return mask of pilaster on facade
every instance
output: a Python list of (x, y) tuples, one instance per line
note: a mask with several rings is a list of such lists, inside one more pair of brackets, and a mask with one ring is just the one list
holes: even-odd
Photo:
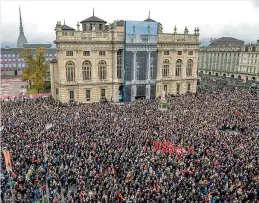
[(117, 51), (119, 50), (115, 49), (112, 51), (112, 55), (114, 64), (112, 68), (113, 68), (113, 77), (115, 81), (118, 81), (117, 72), (117, 67), (118, 69), (117, 64)]
[(162, 58), (162, 50), (158, 49), (158, 53), (157, 64), (157, 78), (156, 79), (158, 80), (162, 78), (162, 67), (163, 63)]
[(91, 51), (92, 57), (92, 81), (95, 83), (99, 81), (98, 74), (98, 68), (99, 70), (98, 65), (96, 59), (97, 50), (96, 49), (92, 49)]
[(146, 96), (145, 94), (146, 98), (147, 99), (149, 100), (150, 98), (150, 87), (151, 89), (150, 84), (147, 84), (146, 87)]
[(78, 78), (78, 82), (81, 83), (83, 82), (82, 67), (82, 65), (83, 61), (82, 63), (81, 58), (82, 50), (78, 49), (76, 50), (77, 60), (76, 58), (77, 62), (77, 67), (78, 73), (77, 71)]

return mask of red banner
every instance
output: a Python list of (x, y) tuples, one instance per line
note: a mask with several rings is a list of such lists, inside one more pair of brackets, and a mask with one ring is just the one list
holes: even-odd
[(179, 156), (190, 153), (194, 153), (194, 149), (193, 147), (189, 147), (175, 146), (173, 142), (158, 141), (154, 141), (152, 148), (153, 151), (160, 151), (164, 154), (168, 153), (171, 154), (175, 154)]

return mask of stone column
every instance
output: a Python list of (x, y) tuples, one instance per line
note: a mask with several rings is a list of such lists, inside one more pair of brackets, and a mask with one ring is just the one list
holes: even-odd
[(118, 91), (115, 91), (115, 87), (114, 82), (117, 82), (118, 81), (117, 74), (117, 51), (115, 48), (112, 52), (113, 61), (112, 70), (111, 70), (113, 75), (112, 76), (112, 81), (113, 79), (112, 86), (112, 95), (113, 101), (117, 101), (118, 95), (115, 93)]
[(93, 82), (97, 82), (98, 80), (98, 65), (96, 61), (96, 55), (97, 51), (93, 49), (91, 50), (92, 58), (92, 67), (91, 72), (92, 76), (91, 74), (92, 80)]
[(115, 78), (117, 82), (118, 77), (117, 79), (117, 50), (115, 50), (117, 49), (113, 50), (113, 55), (114, 65), (113, 69), (114, 71), (113, 74), (114, 72), (113, 78), (114, 76), (114, 80)]
[(137, 88), (135, 84), (137, 79), (136, 74), (137, 70), (136, 72), (137, 64), (137, 55), (136, 57), (137, 51), (133, 51), (133, 75), (132, 82), (133, 84), (131, 88), (131, 101), (135, 101), (136, 94)]
[(151, 59), (150, 61), (151, 55), (151, 51), (146, 52), (148, 53), (147, 64), (147, 78), (148, 84), (146, 84), (146, 99), (150, 99), (150, 65)]
[(132, 85), (131, 90), (131, 101), (135, 101), (136, 93), (137, 90), (136, 85)]
[(150, 97), (150, 91), (151, 87), (150, 89), (150, 84), (147, 84), (146, 87), (146, 99), (148, 99), (149, 101)]
[(58, 80), (60, 84), (66, 84), (66, 64), (64, 63), (65, 59), (64, 61), (64, 56), (65, 50), (63, 49), (58, 49), (57, 52), (58, 69), (59, 75), (58, 73), (59, 77)]
[(135, 82), (137, 78), (136, 77), (136, 70), (137, 66), (136, 57), (137, 51), (133, 51), (133, 75), (132, 82), (136, 83)]
[(193, 60), (193, 64), (192, 77), (193, 77), (197, 78), (198, 64), (199, 50), (200, 49), (195, 49), (195, 59)]
[(181, 74), (181, 78), (186, 78), (186, 74), (187, 62), (187, 50), (185, 49), (184, 48), (183, 53), (184, 57), (183, 57)]
[(80, 62), (80, 54), (82, 54), (82, 51), (80, 50), (76, 50), (77, 56), (77, 62), (78, 76), (77, 78), (79, 83), (82, 83), (83, 79), (82, 72), (82, 64)]
[(151, 55), (151, 51), (146, 52), (148, 53), (147, 64), (147, 80), (150, 80), (150, 61)]
[(162, 78), (162, 68), (161, 70), (162, 64), (162, 53), (161, 55), (162, 51), (163, 50), (158, 50), (157, 63), (157, 75), (155, 79), (157, 80), (161, 80)]
[(160, 94), (160, 90), (162, 77), (162, 68), (161, 70), (162, 64), (162, 50), (158, 49), (157, 58), (157, 64), (156, 71), (157, 71), (155, 79), (156, 81), (156, 96), (157, 98)]
[(177, 56), (176, 58), (177, 51), (174, 49), (172, 49), (173, 56), (172, 59), (172, 63), (170, 65), (170, 70), (169, 71), (170, 77), (175, 78), (176, 66)]

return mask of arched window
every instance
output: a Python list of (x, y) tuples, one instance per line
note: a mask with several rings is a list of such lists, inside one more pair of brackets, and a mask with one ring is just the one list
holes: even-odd
[(187, 77), (188, 77), (192, 76), (193, 64), (193, 62), (190, 58), (187, 62), (186, 73)]
[(72, 62), (70, 61), (66, 63), (66, 77), (67, 81), (75, 81), (75, 64)]
[(176, 71), (175, 75), (177, 76), (181, 76), (181, 73), (182, 61), (181, 59), (178, 59), (176, 63)]
[(162, 76), (164, 77), (168, 77), (169, 75), (169, 59), (168, 61), (167, 59), (163, 61)]
[(98, 65), (99, 71), (99, 79), (106, 79), (107, 77), (107, 72), (106, 63), (103, 59), (102, 61), (100, 61)]
[(91, 67), (91, 62), (87, 60), (88, 61), (84, 61), (82, 65), (82, 70), (83, 80), (91, 80), (91, 69), (92, 65)]

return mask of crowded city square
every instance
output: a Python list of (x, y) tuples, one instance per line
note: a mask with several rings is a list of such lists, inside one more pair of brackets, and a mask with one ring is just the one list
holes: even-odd
[(4, 156), (1, 156), (1, 196), (2, 202), (49, 202), (53, 203), (62, 202), (122, 202), (162, 202), (210, 202), (214, 203), (221, 202), (236, 203), (249, 202), (253, 203), (259, 200), (259, 100), (257, 96), (244, 89), (231, 89), (224, 87), (217, 87), (203, 86), (196, 95), (187, 94), (175, 96), (167, 95), (168, 110), (160, 110), (158, 106), (159, 100), (117, 104), (111, 103), (101, 103), (70, 105), (60, 105), (50, 98), (30, 99), (15, 101), (2, 102), (1, 113), (1, 146), (3, 150), (8, 150), (11, 155), (11, 165), (8, 176)]

